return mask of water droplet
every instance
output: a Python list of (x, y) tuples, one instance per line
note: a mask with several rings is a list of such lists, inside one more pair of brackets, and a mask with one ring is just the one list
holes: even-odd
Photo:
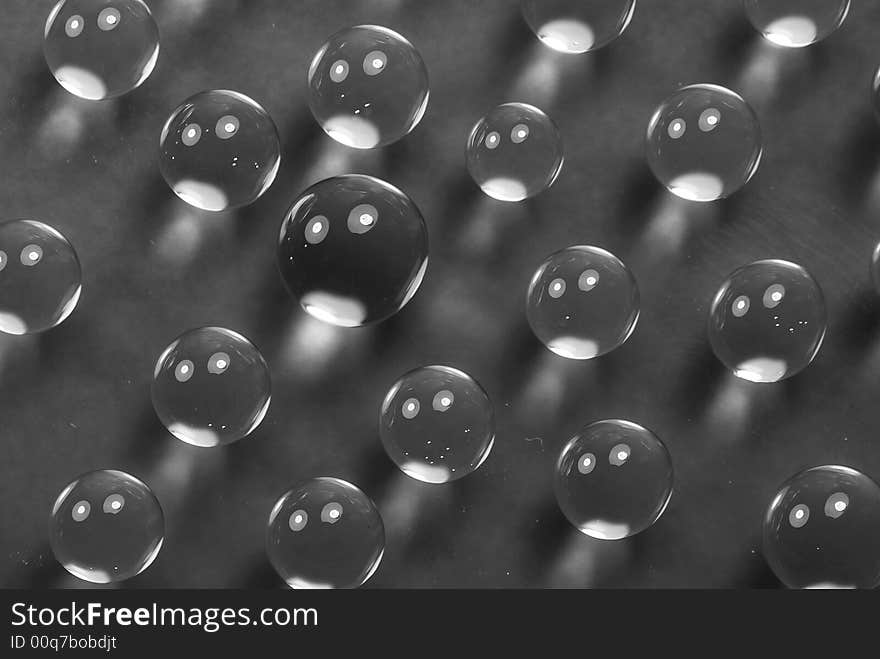
[(545, 113), (536, 107), (522, 103), (508, 103), (498, 106), (477, 122), (470, 134), (466, 149), (467, 167), (474, 180), (488, 196), (503, 201), (517, 202), (536, 195), (548, 188), (555, 182), (563, 165), (563, 145), (557, 127)]
[(159, 357), (155, 368), (152, 390), (154, 408), (161, 421), (176, 438), (197, 446), (213, 446), (232, 443), (250, 434), (264, 418), (271, 400), (269, 370), (261, 354), (253, 344), (240, 334), (224, 328), (207, 327), (188, 331), (173, 341)]
[[(487, 458), (494, 442), (494, 412), (487, 394), (475, 380), (462, 371), (444, 366), (426, 366), (408, 372), (395, 382), (385, 397), (380, 414), (380, 437), (387, 453), (403, 472), (415, 479), (431, 483), (442, 483), (463, 477), (477, 469)], [(413, 413), (407, 412), (412, 404), (422, 412)], [(421, 455), (421, 459), (414, 459), (410, 455)]]
[[(737, 94), (718, 85), (699, 84), (682, 88), (664, 101), (656, 110), (649, 124), (646, 149), (648, 163), (659, 181), (672, 193), (687, 200), (706, 202), (726, 197), (745, 185), (757, 170), (762, 154), (762, 139), (757, 117), (745, 101)], [(687, 129), (691, 125), (700, 130)]]
[(266, 540), (267, 554), (272, 565), (286, 583), (295, 589), (322, 588), (355, 588), (367, 581), (380, 564), (385, 548), (384, 526), (379, 512), (366, 494), (350, 483), (334, 478), (316, 478), (297, 484), (276, 502), (269, 517)]
[[(328, 179), (311, 186), (294, 201), (282, 224), (277, 255), (280, 271), (288, 289), (306, 311), (316, 318), (339, 326), (354, 327), (382, 320), (396, 313), (405, 306), (417, 291), (427, 267), (428, 241), (425, 223), (417, 207), (402, 191), (379, 179), (360, 175), (348, 175)], [(315, 235), (316, 223), (320, 223), (320, 231)]]
[[(159, 165), (162, 175), (176, 195), (191, 205), (206, 211), (220, 211), (249, 204), (257, 200), (273, 183), (280, 164), (280, 142), (274, 122), (256, 101), (240, 93), (226, 90), (211, 90), (195, 94), (174, 110), (164, 125), (160, 139)], [(239, 161), (248, 167), (238, 167)]]
[(49, 539), (55, 557), (70, 573), (79, 578), (94, 583), (105, 583), (125, 580), (143, 572), (155, 559), (162, 546), (164, 538), (164, 517), (160, 504), (148, 486), (133, 476), (120, 471), (110, 470), (99, 470), (82, 475), (66, 486), (58, 496), (52, 510), (49, 526)]

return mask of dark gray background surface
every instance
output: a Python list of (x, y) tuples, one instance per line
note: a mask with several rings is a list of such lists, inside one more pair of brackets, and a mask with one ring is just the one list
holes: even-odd
[[(370, 587), (501, 587), (514, 586), (737, 587), (778, 585), (760, 555), (761, 514), (782, 481), (806, 466), (841, 462), (880, 478), (877, 389), (880, 364), (880, 302), (867, 277), (871, 249), (880, 235), (880, 132), (872, 113), (870, 89), (880, 31), (880, 3), (856, 0), (844, 28), (818, 46), (790, 53), (766, 46), (746, 21), (738, 0), (642, 0), (624, 37), (594, 55), (557, 56), (538, 44), (512, 0), (395, 1), (151, 0), (163, 39), (157, 69), (141, 88), (118, 100), (94, 103), (74, 99), (57, 85), (43, 62), (40, 38), (52, 0), (6, 0), (0, 20), (0, 199), (3, 218), (31, 217), (54, 225), (72, 241), (83, 263), (85, 292), (77, 309), (63, 325), (41, 336), (0, 338), (0, 584), (10, 586), (80, 586), (55, 563), (47, 542), (47, 516), (58, 491), (77, 474), (97, 468), (122, 468), (150, 483), (167, 515), (166, 544), (153, 566), (125, 587), (281, 587), (264, 556), (264, 524), (274, 500), (295, 481), (322, 474), (354, 481), (377, 502), (387, 527), (386, 556)], [(309, 320), (286, 294), (275, 265), (275, 242), (283, 213), (297, 193), (320, 178), (349, 171), (377, 175), (405, 190), (422, 210), (430, 231), (431, 260), (422, 289), (399, 315), (375, 327), (342, 331)], [(311, 56), (331, 32), (358, 23), (380, 23), (401, 32), (420, 49), (431, 75), (431, 100), (423, 122), (401, 143), (369, 153), (349, 150), (324, 136), (308, 111), (305, 78)], [(275, 184), (258, 203), (237, 212), (202, 214), (177, 201), (160, 176), (156, 164), (159, 130), (170, 111), (193, 92), (226, 87), (252, 95), (274, 116), (283, 140), (282, 166)], [(792, 259), (810, 270), (826, 293), (830, 321), (826, 342), (813, 365), (790, 381), (768, 386), (736, 381), (713, 358), (706, 339), (706, 312), (712, 296), (730, 270), (760, 257)], [(652, 529), (623, 542), (599, 542), (576, 533), (557, 510), (551, 488), (552, 460), (567, 437), (589, 421), (625, 417), (651, 428), (666, 441), (674, 461), (677, 485), (667, 512)], [(250, 437), (226, 448), (196, 449), (171, 438), (153, 414), (149, 390), (154, 359), (173, 338), (186, 329), (211, 323), (243, 332), (261, 348), (273, 372), (273, 403), (263, 425)], [(654, 181), (643, 159), (644, 130), (656, 105), (681, 84), (720, 83), (742, 93), (760, 115), (766, 155), (752, 183), (728, 200), (703, 206), (675, 200)], [(438, 487), (411, 481), (391, 465), (377, 438), (377, 411), (387, 389), (406, 369), (441, 362), (466, 370), (482, 383), (497, 407), (498, 433), (493, 453), (480, 470), (460, 481)], [(638, 329), (622, 348), (590, 363), (555, 358), (532, 337), (524, 317), (525, 289), (534, 270), (550, 252), (575, 243), (602, 245), (627, 262), (640, 283), (643, 307)], [(559, 122), (567, 160), (555, 187), (531, 201), (509, 205), (483, 197), (465, 171), (463, 150), (469, 128), (488, 109), (503, 101), (534, 102)]]

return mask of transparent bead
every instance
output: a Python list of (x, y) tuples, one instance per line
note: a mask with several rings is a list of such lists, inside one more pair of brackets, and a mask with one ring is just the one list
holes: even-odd
[(420, 121), (427, 107), (429, 96), (428, 74), (420, 54), (403, 36), (387, 28), (373, 25), (362, 25), (344, 29), (331, 36), (314, 57), (308, 75), (310, 108), (316, 120), (331, 138), (349, 147), (368, 149), (393, 143), (410, 133)]
[(808, 272), (799, 265), (782, 260), (765, 260), (749, 264), (733, 272), (722, 285), (712, 303), (709, 315), (708, 334), (713, 350), (720, 361), (739, 377), (754, 382), (774, 382), (793, 376), (808, 366), (819, 351), (826, 331), (826, 310), (822, 291)]
[(555, 354), (571, 359), (590, 359), (606, 353), (622, 345), (635, 329), (640, 313), (639, 292), (635, 279), (626, 265), (612, 254), (598, 247), (584, 246), (572, 246), (554, 253), (541, 265), (533, 276), (528, 290), (526, 311), (528, 321), (535, 335)]
[(630, 23), (636, 6), (636, 0), (523, 0), (521, 4), (523, 15), (528, 25), (540, 40), (551, 49), (566, 53), (583, 53), (596, 50), (606, 45), (621, 35)]
[(293, 203), (282, 224), (277, 255), (282, 278), (303, 309), (316, 318), (338, 326), (355, 327), (382, 320), (396, 313), (406, 305), (420, 286), (428, 261), (428, 238), (425, 223), (417, 207), (404, 193), (382, 180), (362, 175), (345, 175), (324, 180), (307, 189)]
[(743, 4), (748, 18), (754, 27), (769, 41), (778, 46), (793, 48), (804, 47), (825, 39), (842, 25), (850, 9), (850, 0), (744, 0)]
[(673, 469), (670, 456), (662, 441), (652, 432), (632, 422), (623, 420), (604, 420), (590, 424), (569, 440), (562, 450), (556, 463), (554, 479), (554, 489), (561, 510), (577, 529), (588, 536), (605, 540), (617, 540), (637, 534), (654, 524), (667, 507), (673, 488)]
[(81, 292), (81, 270), (77, 255), (70, 243), (55, 229), (38, 221), (28, 220), (0, 221), (0, 331), (15, 335), (35, 333), (57, 326), (72, 313), (78, 302)]
[(646, 146), (647, 161), (658, 180), (673, 194), (691, 201), (708, 202), (729, 196), (747, 183), (757, 171), (762, 154), (762, 141), (759, 123), (752, 109), (739, 95), (723, 87), (710, 84), (698, 84), (681, 88), (661, 104), (656, 110), (649, 123)]
[(784, 483), (768, 507), (763, 523), (763, 544), (764, 556), (778, 578), (789, 588), (873, 588), (880, 585), (880, 487), (868, 476), (850, 467), (827, 465), (802, 471)]
[(159, 52), (159, 34), (157, 25), (145, 3), (140, 0), (60, 0), (49, 13), (44, 32), (44, 55), (50, 70), (60, 85), (76, 96), (91, 100), (113, 98), (131, 91), (143, 83), (153, 71)]
[(516, 202), (532, 197), (547, 189), (554, 183), (562, 168), (564, 159), (562, 141), (556, 125), (542, 110), (524, 103), (507, 103), (498, 106), (476, 123), (469, 136), (466, 149), (466, 160), (468, 169), (473, 179), (488, 196), (501, 201)]
[(493, 446), (495, 434), (494, 410), (487, 394), (475, 380), (462, 371), (444, 366), (425, 366), (409, 372), (397, 380), (386, 395), (381, 408), (379, 424), (380, 438), (388, 455), (404, 473), (413, 478), (428, 483), (443, 483), (461, 478), (478, 469), (487, 458)]
[(296, 485), (276, 502), (269, 517), (266, 540), (268, 558), (276, 571), (289, 586), (296, 589), (333, 588), (357, 588), (367, 581), (379, 566), (385, 549), (385, 535), (383, 521), (376, 507), (367, 495), (351, 483), (335, 478), (322, 477), (309, 480)]
[(133, 476), (121, 471), (111, 470), (99, 470), (82, 475), (66, 486), (56, 499), (49, 521), (49, 537), (52, 550), (59, 563), (74, 576), (93, 583), (105, 583), (123, 581), (143, 572), (154, 560), (162, 547), (164, 536), (164, 517), (160, 504), (148, 486)]
[(254, 100), (238, 92), (226, 90), (211, 90), (195, 94), (174, 110), (163, 127), (160, 139), (159, 165), (162, 175), (175, 194), (190, 205), (209, 211), (220, 211), (253, 203), (272, 185), (280, 165), (280, 141), (275, 125), (264, 109)]
[(257, 348), (241, 334), (220, 327), (204, 327), (186, 332), (173, 341), (160, 356), (156, 364), (151, 392), (155, 412), (171, 434), (183, 441), (196, 446), (208, 447), (232, 443), (247, 436), (259, 426), (269, 408), (271, 383), (267, 365)]

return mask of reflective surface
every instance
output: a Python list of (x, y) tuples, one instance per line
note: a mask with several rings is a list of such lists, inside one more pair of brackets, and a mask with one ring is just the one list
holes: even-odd
[(81, 269), (77, 255), (70, 243), (54, 228), (35, 220), (11, 220), (0, 222), (0, 332), (16, 335), (40, 332), (58, 325), (74, 311), (81, 294)]
[(49, 525), (49, 537), (55, 558), (68, 572), (83, 580), (95, 583), (106, 583), (126, 580), (146, 570), (157, 556), (163, 544), (165, 532), (164, 516), (160, 504), (148, 486), (130, 474), (114, 470), (101, 470), (84, 474), (67, 485), (58, 496), (52, 509)]
[(590, 359), (606, 353), (622, 345), (634, 331), (639, 317), (640, 301), (638, 288), (632, 273), (617, 257), (601, 248), (581, 245), (567, 248), (553, 254), (540, 266), (533, 276), (527, 293), (526, 314), (533, 332), (553, 353), (571, 359)]
[(522, 0), (522, 13), (529, 26), (543, 44), (557, 51), (567, 53), (583, 53), (599, 49), (621, 35), (631, 21), (636, 5), (636, 0), (593, 0), (586, 2), (582, 0)]
[(188, 331), (173, 341), (160, 356), (155, 367), (152, 388), (154, 410), (171, 434), (183, 441), (196, 446), (209, 447), (234, 442), (250, 434), (262, 421), (270, 405), (271, 382), (267, 364), (255, 346), (243, 336), (231, 330), (215, 327), (206, 327)]
[(501, 201), (517, 202), (536, 195), (548, 188), (554, 183), (560, 172), (563, 164), (563, 145), (558, 129), (551, 119), (539, 108), (523, 103), (507, 103), (494, 108), (473, 127), (467, 142), (466, 153), (467, 167), (473, 179), (488, 196)]
[(873, 588), (880, 584), (880, 486), (865, 474), (845, 466), (826, 465), (805, 470), (797, 474), (784, 483), (768, 507), (763, 525), (763, 553), (778, 578), (790, 588)]
[(430, 483), (443, 483), (464, 477), (479, 468), (488, 457), (495, 441), (495, 421), (493, 407), (486, 393), (478, 383), (466, 373), (454, 368), (443, 366), (426, 366), (410, 371), (397, 380), (386, 395), (380, 411), (379, 434), (387, 454), (403, 472), (414, 479)]
[(666, 99), (655, 111), (648, 126), (646, 150), (648, 163), (658, 180), (672, 193), (686, 200), (704, 202), (717, 200), (736, 192), (750, 180), (758, 168), (762, 154), (762, 137), (756, 114), (738, 94), (718, 85), (698, 84), (682, 88)]
[(60, 0), (53, 8), (46, 21), (43, 46), (46, 62), (59, 84), (72, 94), (88, 100), (108, 99), (124, 94), (141, 85), (153, 72), (159, 53), (159, 31), (147, 5), (141, 0)]
[(322, 321), (345, 327), (355, 327), (382, 320), (396, 313), (408, 303), (420, 286), (428, 264), (428, 238), (424, 220), (415, 205), (402, 191), (379, 179), (361, 175), (344, 175), (321, 181), (303, 192), (293, 203), (282, 224), (278, 252), (278, 263), (284, 282), (305, 311)]
[(270, 514), (266, 537), (266, 548), (269, 560), (279, 575), (292, 589), (330, 588), (356, 588), (368, 580), (380, 564), (385, 548), (385, 535), (383, 521), (372, 501), (357, 487), (341, 479), (321, 477), (309, 480), (295, 486), (277, 501)]
[(238, 92), (226, 90), (212, 90), (198, 93), (186, 100), (173, 112), (164, 125), (160, 138), (159, 166), (165, 180), (178, 197), (198, 208), (210, 211), (219, 211), (252, 203), (260, 197), (274, 181), (280, 164), (280, 143), (275, 124), (262, 107), (254, 100)]
[(673, 490), (673, 467), (667, 449), (656, 435), (641, 426), (626, 420), (604, 420), (589, 425), (568, 441), (557, 459), (554, 477), (554, 488), (560, 508), (571, 523), (584, 534), (602, 540), (619, 540), (643, 531), (657, 521), (667, 506)]
[(708, 325), (708, 336), (716, 356), (739, 377), (754, 382), (775, 382), (796, 374), (808, 366), (820, 350), (826, 331), (826, 309), (822, 291), (807, 271), (797, 264), (779, 260), (766, 260), (752, 263), (737, 270), (729, 276), (717, 293), (712, 303)]
[(344, 145), (360, 149), (368, 149), (393, 143), (408, 134), (423, 118), (429, 99), (428, 74), (420, 54), (406, 38), (390, 29), (373, 25), (361, 25), (339, 31), (332, 36), (314, 56), (308, 74), (309, 104), (314, 117), (328, 135)]
[(847, 16), (850, 8), (850, 0), (742, 0), (746, 14), (754, 27), (769, 41), (778, 46), (793, 48), (805, 47), (824, 39), (839, 28)]

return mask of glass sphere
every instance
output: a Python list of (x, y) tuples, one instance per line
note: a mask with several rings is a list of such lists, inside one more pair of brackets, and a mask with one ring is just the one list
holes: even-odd
[(637, 534), (654, 524), (665, 510), (673, 491), (673, 469), (670, 456), (662, 441), (652, 432), (630, 421), (616, 419), (599, 421), (586, 426), (563, 447), (555, 466), (554, 487), (559, 507), (570, 522), (584, 534), (601, 540), (617, 540)]
[(669, 97), (657, 108), (650, 121), (647, 133), (646, 150), (648, 164), (659, 181), (672, 193), (686, 200), (706, 202), (726, 197), (743, 187), (756, 172), (762, 156), (762, 141), (759, 123), (752, 109), (739, 95), (723, 87), (710, 84), (698, 84), (682, 88)]
[(349, 147), (368, 149), (393, 143), (410, 133), (424, 116), (429, 97), (428, 73), (420, 54), (403, 36), (387, 28), (373, 25), (361, 25), (342, 30), (333, 35), (314, 56), (308, 73), (309, 105), (316, 120), (331, 138)]
[(599, 49), (619, 37), (630, 23), (636, 6), (636, 0), (523, 0), (521, 4), (523, 15), (528, 25), (542, 43), (554, 50), (565, 53), (583, 53)]
[(850, 467), (827, 465), (802, 471), (784, 483), (768, 507), (763, 524), (763, 546), (764, 556), (778, 578), (789, 588), (873, 588), (880, 585), (880, 487), (868, 476)]
[(713, 300), (709, 314), (708, 333), (712, 348), (718, 359), (738, 377), (754, 382), (775, 382), (792, 376), (806, 368), (818, 353), (826, 332), (826, 309), (823, 295), (817, 283), (805, 269), (796, 264), (780, 260), (765, 260), (752, 263), (736, 270), (726, 279)]
[(13, 220), (0, 222), (0, 332), (16, 335), (35, 333), (57, 326), (73, 312), (81, 295), (81, 268), (76, 252), (64, 236), (48, 225), (32, 220)]
[(850, 0), (743, 0), (743, 6), (750, 22), (767, 40), (778, 46), (793, 48), (804, 47), (825, 39), (842, 25), (850, 9)]
[(466, 160), (468, 169), (473, 179), (488, 196), (501, 201), (516, 202), (532, 197), (549, 188), (556, 180), (562, 168), (564, 160), (562, 140), (555, 124), (542, 110), (524, 103), (507, 103), (498, 106), (476, 123), (469, 136), (466, 148)]
[(536, 337), (557, 355), (571, 359), (590, 359), (611, 351), (623, 344), (635, 329), (640, 313), (640, 299), (637, 284), (630, 270), (614, 255), (598, 247), (586, 246), (571, 246), (553, 254), (535, 271), (528, 289), (526, 311), (528, 321)]
[(238, 92), (225, 90), (210, 90), (195, 94), (174, 110), (163, 127), (160, 139), (159, 167), (165, 180), (177, 196), (194, 207), (208, 211), (220, 211), (253, 203), (272, 185), (280, 165), (280, 141), (275, 125), (264, 109), (254, 100)]
[(379, 566), (385, 549), (385, 535), (383, 521), (376, 507), (367, 495), (351, 483), (335, 478), (321, 477), (302, 482), (283, 495), (275, 504), (269, 517), (266, 540), (268, 558), (276, 571), (289, 586), (296, 589), (333, 588), (357, 588), (367, 581)]
[(49, 521), (49, 537), (52, 550), (59, 563), (74, 576), (93, 583), (105, 583), (122, 581), (142, 573), (156, 558), (163, 544), (165, 529), (162, 509), (154, 494), (146, 484), (127, 473), (115, 470), (99, 470), (82, 475), (67, 485), (56, 499)]
[(428, 261), (428, 238), (425, 223), (419, 210), (404, 193), (382, 180), (362, 175), (345, 175), (324, 180), (310, 187), (294, 201), (282, 224), (277, 254), (280, 271), (288, 289), (306, 312), (323, 321), (343, 327), (355, 327), (383, 320), (401, 310), (414, 295), (422, 282)]
[(74, 95), (89, 100), (98, 100), (116, 97), (135, 89), (147, 79), (154, 69), (159, 51), (159, 31), (147, 5), (141, 0), (59, 0), (50, 13), (45, 26), (43, 48), (46, 61), (53, 75), (61, 86)]
[(241, 334), (220, 327), (204, 327), (186, 332), (173, 341), (163, 352), (156, 363), (151, 391), (154, 408), (159, 418), (173, 436), (194, 446), (209, 447), (232, 443), (247, 436), (259, 426), (268, 410), (271, 398), (271, 384), (268, 366), (257, 348)]
[(443, 483), (461, 478), (479, 468), (489, 455), (494, 442), (495, 424), (493, 407), (485, 391), (475, 380), (462, 371), (444, 366), (425, 366), (408, 372), (395, 382), (385, 397), (380, 411), (379, 428), (381, 441), (389, 456), (405, 474), (417, 480), (429, 483)]

